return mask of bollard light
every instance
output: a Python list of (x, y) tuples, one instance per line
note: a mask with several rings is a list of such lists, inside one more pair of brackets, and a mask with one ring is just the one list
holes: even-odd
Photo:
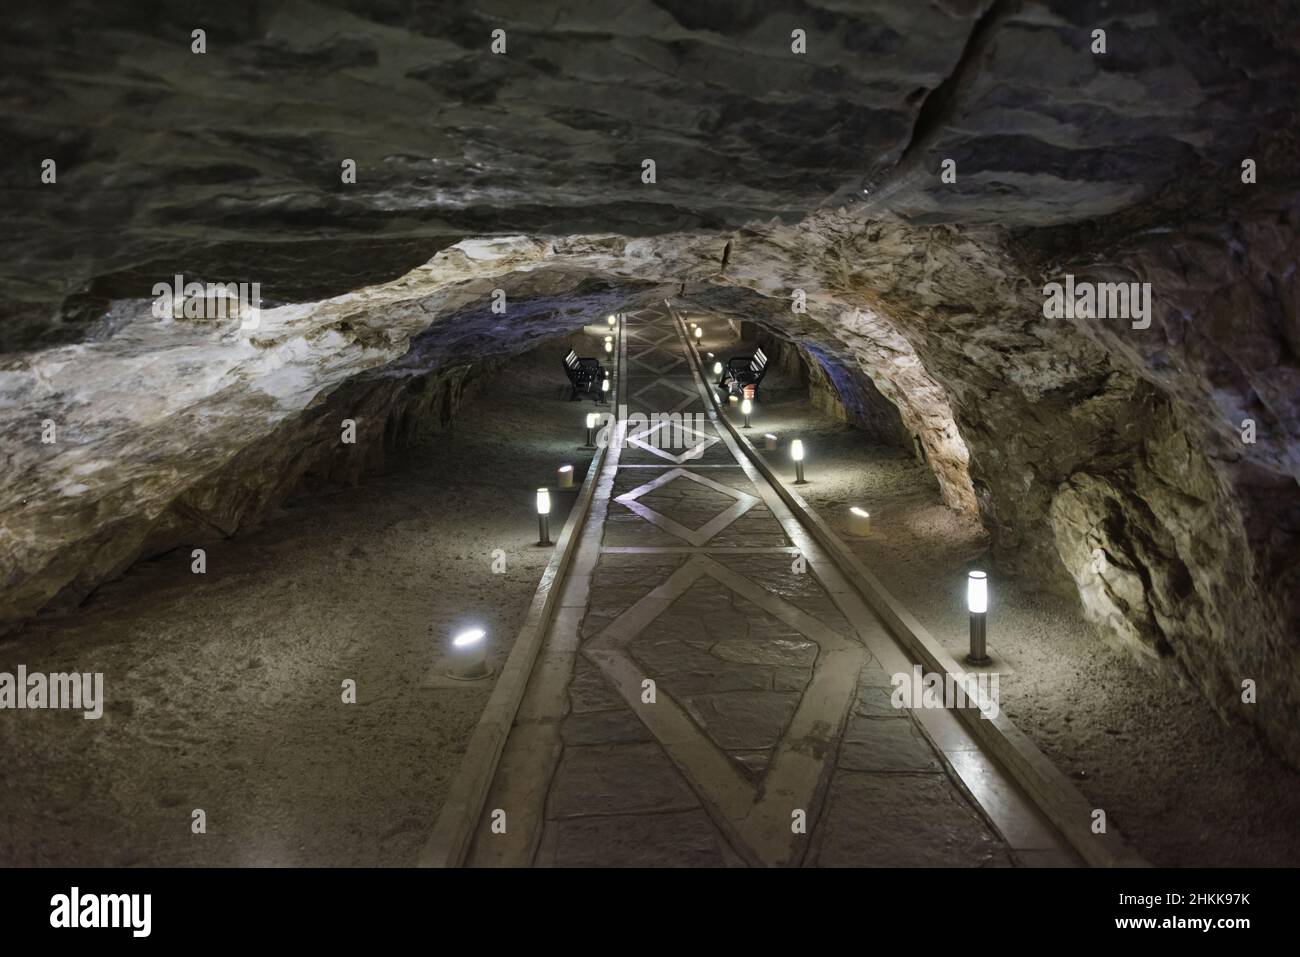
[(488, 677), (492, 672), (486, 661), (486, 651), (485, 632), (481, 629), (470, 629), (455, 636), (452, 640), (450, 649), (453, 666), (446, 672), (449, 677), (459, 680), (475, 680)]
[(588, 413), (586, 417), (586, 441), (583, 448), (595, 448), (593, 440), (593, 432), (596, 427), (598, 420), (598, 413)]
[(860, 507), (854, 506), (849, 509), (849, 533), (856, 536), (865, 536), (870, 534), (870, 516), (868, 512)]
[(795, 484), (805, 484), (803, 460), (804, 460), (804, 448), (801, 440), (796, 439), (791, 442), (791, 455), (795, 463), (796, 471), (796, 479)]
[(741, 410), (744, 422), (743, 427), (747, 430), (750, 426), (750, 417), (752, 410), (752, 402), (747, 398), (741, 402)]
[(611, 328), (615, 326), (616, 322), (616, 317), (614, 314), (610, 314), (607, 318), (608, 324)]
[(608, 338), (606, 338), (604, 345), (605, 350), (607, 354), (612, 353), (613, 346), (612, 341)]
[(714, 363), (713, 369), (714, 375), (720, 376), (723, 371), (723, 364), (719, 361)]
[(987, 653), (986, 615), (988, 604), (987, 577), (984, 571), (974, 570), (968, 573), (967, 602), (970, 615), (970, 651), (966, 658), (967, 663), (977, 666), (983, 666), (992, 663)]
[(538, 488), (536, 502), (539, 519), (539, 545), (550, 545), (549, 530), (550, 496), (548, 488)]
[(609, 378), (607, 377), (602, 380), (601, 391), (601, 395), (600, 404), (606, 404), (608, 400), (608, 393), (610, 389), (610, 385)]
[(694, 330), (694, 334), (697, 344), (702, 338), (703, 332), (702, 327), (696, 326)]
[(764, 436), (766, 450), (772, 451), (777, 449), (778, 443), (778, 436), (767, 432)]
[(557, 487), (563, 489), (568, 488), (572, 488), (574, 484), (574, 473), (573, 466), (567, 464), (559, 467), (557, 471)]

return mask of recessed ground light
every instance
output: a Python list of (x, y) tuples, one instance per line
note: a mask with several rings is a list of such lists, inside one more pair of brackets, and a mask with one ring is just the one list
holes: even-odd
[(770, 451), (772, 450), (776, 450), (778, 443), (778, 436), (771, 433), (766, 433), (764, 436), (766, 449)]
[(548, 488), (539, 488), (537, 491), (536, 504), (539, 521), (539, 545), (550, 545), (549, 532), (549, 515), (551, 506)]
[(850, 516), (849, 521), (849, 528), (850, 534), (857, 536), (865, 536), (869, 534), (871, 529), (869, 512), (857, 506), (854, 506), (849, 509)]
[(574, 483), (574, 473), (573, 466), (568, 464), (560, 466), (557, 470), (557, 488), (572, 488)]
[(448, 677), (459, 680), (476, 680), (488, 677), (493, 673), (486, 661), (486, 652), (485, 631), (481, 629), (470, 629), (455, 636), (451, 643), (452, 666), (447, 672)]
[(750, 417), (752, 410), (752, 404), (750, 399), (746, 398), (742, 401), (740, 406), (743, 417), (743, 428), (748, 429), (750, 426)]
[(970, 664), (980, 666), (990, 664), (991, 660), (987, 653), (986, 616), (988, 604), (987, 575), (984, 571), (974, 570), (968, 573), (967, 603), (970, 616), (970, 651), (965, 660)]
[(796, 479), (795, 484), (806, 484), (804, 476), (804, 450), (802, 440), (796, 439), (791, 442), (791, 456), (795, 463), (796, 471)]

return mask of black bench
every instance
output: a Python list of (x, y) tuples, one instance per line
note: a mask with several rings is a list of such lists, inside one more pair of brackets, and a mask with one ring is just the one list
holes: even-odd
[(769, 359), (760, 347), (753, 355), (731, 357), (725, 365), (717, 384), (730, 395), (743, 395), (747, 387), (752, 387), (752, 396), (756, 398), (757, 388), (765, 375)]
[(570, 401), (578, 400), (582, 392), (596, 392), (598, 399), (601, 384), (606, 374), (596, 359), (587, 357), (579, 358), (572, 348), (564, 358), (565, 371), (571, 385)]

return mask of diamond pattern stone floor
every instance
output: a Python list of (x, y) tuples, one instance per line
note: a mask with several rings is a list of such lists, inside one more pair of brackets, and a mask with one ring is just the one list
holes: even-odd
[[(530, 862), (540, 866), (676, 866), (810, 865), (843, 866), (1008, 865), (1011, 858), (999, 837), (946, 772), (938, 754), (907, 712), (893, 708), (887, 679), (826, 584), (800, 558), (785, 524), (789, 514), (713, 422), (698, 455), (682, 460), (635, 441), (610, 453), (602, 473), (604, 510), (589, 520), (599, 523), (599, 543), (562, 701), (553, 773), (545, 787)], [(641, 313), (624, 324), (627, 375), (620, 376), (620, 404), (645, 414), (705, 409), (675, 322), (665, 314)], [(791, 823), (800, 812), (808, 824), (802, 832)]]

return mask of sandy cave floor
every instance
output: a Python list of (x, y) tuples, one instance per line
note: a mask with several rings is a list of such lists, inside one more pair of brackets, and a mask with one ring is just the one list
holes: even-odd
[[(1300, 776), (1271, 755), (1249, 727), (1224, 725), (1195, 690), (1143, 672), (1126, 652), (1108, 645), (1074, 602), (998, 578), (991, 569), (990, 649), (1001, 665), (1001, 707), (1152, 864), (1174, 866), (1295, 866), (1300, 864)], [(772, 369), (751, 420), (754, 433), (776, 432), (781, 438), (780, 450), (766, 454), (780, 476), (793, 480), (787, 440), (801, 436), (808, 451), (802, 495), (936, 638), (959, 658), (969, 648), (964, 579), (969, 568), (988, 567), (986, 539), (977, 521), (943, 506), (933, 474), (906, 452), (874, 444), (867, 435), (813, 408), (804, 388)], [(848, 535), (848, 507), (864, 506), (872, 515), (872, 535), (859, 539)]]
[[(428, 834), (493, 682), (448, 689), (420, 687), (450, 635), (467, 624), (486, 627), (498, 672), (553, 550), (536, 546), (535, 489), (553, 483), (558, 464), (573, 463), (580, 484), (591, 453), (582, 453), (582, 416), (593, 404), (568, 403), (559, 363), (566, 346), (556, 343), (514, 361), (468, 401), (451, 429), (356, 488), (331, 488), (300, 495), (261, 526), (209, 550), (207, 576), (192, 575), (188, 548), (137, 565), (71, 615), (42, 617), (0, 643), (0, 669), (103, 671), (107, 712), (98, 722), (67, 711), (10, 711), (0, 726), (0, 865), (413, 865)], [(551, 538), (558, 534), (575, 495), (556, 494)], [(341, 681), (357, 681), (357, 704), (341, 703)], [(191, 812), (206, 811), (207, 834), (191, 834)], [(491, 573), (492, 550), (506, 550), (506, 573)]]

